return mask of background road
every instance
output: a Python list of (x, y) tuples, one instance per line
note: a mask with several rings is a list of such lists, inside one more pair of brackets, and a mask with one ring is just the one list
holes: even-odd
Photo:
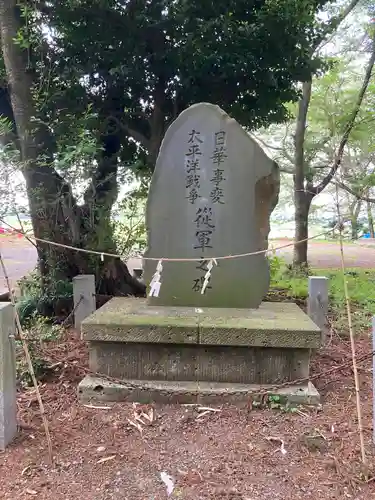
[[(23, 238), (11, 237), (0, 235), (0, 250), (4, 260), (8, 275), (13, 287), (16, 283), (16, 281), (28, 273), (35, 267), (37, 255), (35, 247)], [(341, 264), (340, 252), (338, 243), (326, 242), (310, 241), (309, 246), (309, 258), (311, 266), (317, 268), (339, 268)], [(367, 242), (368, 246), (361, 245), (356, 243), (345, 243), (344, 247), (345, 265), (349, 267), (375, 268), (375, 244)], [(289, 262), (292, 260), (293, 246), (277, 251), (276, 254), (281, 256)], [(7, 291), (6, 283), (2, 270), (0, 268), (0, 294)], [(130, 270), (141, 266), (141, 259), (130, 259), (128, 263)], [(287, 244), (288, 240), (273, 240), (269, 243), (274, 248)]]

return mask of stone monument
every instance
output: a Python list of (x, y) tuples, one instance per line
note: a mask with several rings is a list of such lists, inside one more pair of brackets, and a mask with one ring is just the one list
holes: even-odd
[[(257, 308), (267, 293), (269, 286), (269, 272), (267, 259), (264, 254), (241, 257), (237, 259), (218, 260), (205, 294), (200, 294), (210, 257), (249, 253), (268, 249), (269, 217), (278, 200), (279, 188), (279, 172), (277, 166), (240, 125), (217, 106), (201, 103), (190, 107), (171, 125), (166, 134), (160, 150), (148, 198), (146, 221), (148, 229), (148, 249), (144, 257), (186, 258), (203, 259), (195, 262), (163, 262), (162, 283), (159, 297), (150, 299), (150, 304), (184, 306)], [(146, 260), (144, 276), (149, 283), (155, 270), (155, 262)]]
[(320, 345), (321, 331), (295, 303), (263, 303), (269, 287), (269, 269), (265, 251), (268, 245), (269, 219), (278, 199), (279, 187), (278, 167), (240, 125), (217, 106), (201, 102), (185, 110), (169, 128), (162, 143), (150, 189), (147, 206), (148, 249), (145, 254), (144, 279), (149, 284), (161, 263), (160, 290), (146, 299), (114, 298), (82, 323), (82, 335), (90, 344), (90, 367), (94, 372), (118, 379), (120, 384), (98, 377), (86, 377), (79, 386), (79, 399), (111, 400), (115, 399), (193, 402), (197, 400), (236, 400), (248, 397), (248, 393), (287, 382), (291, 385), (280, 393), (291, 401), (317, 402), (320, 397), (311, 384), (293, 386), (293, 382), (302, 379), (308, 380), (310, 352)]

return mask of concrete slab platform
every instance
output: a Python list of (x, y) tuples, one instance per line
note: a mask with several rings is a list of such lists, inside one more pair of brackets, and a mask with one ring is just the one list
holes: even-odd
[(112, 299), (90, 316), (83, 321), (81, 328), (83, 339), (92, 342), (159, 343), (265, 347), (315, 349), (321, 345), (321, 331), (295, 303), (262, 303), (258, 309), (193, 308), (185, 307), (148, 306), (146, 299), (138, 299), (117, 297)]
[[(199, 403), (204, 404), (217, 404), (247, 402), (251, 396), (253, 402), (261, 398), (260, 391), (267, 391), (267, 385), (243, 384), (231, 384), (200, 382), (175, 382), (131, 380), (120, 382), (113, 382), (103, 378), (87, 375), (80, 383), (78, 387), (78, 398), (81, 403), (126, 402), (173, 404)], [(292, 385), (276, 390), (269, 386), (269, 395), (279, 395), (281, 403), (313, 405), (320, 405), (320, 395), (312, 383), (308, 382), (304, 385)]]

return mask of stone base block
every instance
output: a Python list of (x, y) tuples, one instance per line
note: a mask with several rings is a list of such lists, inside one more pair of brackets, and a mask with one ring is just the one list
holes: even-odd
[(315, 349), (321, 345), (321, 331), (295, 303), (264, 303), (257, 309), (234, 309), (149, 306), (145, 299), (115, 297), (81, 323), (82, 339), (92, 342), (146, 343), (167, 344), (196, 344), (220, 346), (290, 348)]
[[(251, 398), (254, 402), (262, 397), (258, 392), (267, 390), (267, 385), (245, 384), (232, 384), (201, 382), (175, 382), (131, 380), (121, 382), (111, 382), (106, 379), (87, 375), (78, 386), (78, 400), (83, 403), (126, 402), (173, 404), (177, 403), (182, 404), (196, 403), (205, 404), (216, 404), (246, 402)], [(305, 385), (292, 385), (274, 391), (271, 386), (268, 394), (280, 396), (280, 402), (295, 405), (299, 404), (316, 405), (320, 404), (320, 396), (313, 384), (309, 383)]]
[(91, 371), (121, 380), (131, 379), (173, 382), (180, 381), (193, 381), (238, 384), (276, 384), (308, 378), (311, 349), (319, 347), (321, 338), (320, 330), (295, 303), (265, 303), (257, 310), (239, 309), (172, 307), (149, 306), (145, 300), (126, 298), (114, 298), (82, 322), (82, 337), (89, 342)]
[(196, 344), (177, 344), (90, 342), (89, 349), (89, 365), (92, 372), (106, 375), (120, 380), (127, 379), (162, 381), (194, 381), (226, 383), (265, 384), (276, 384), (305, 378), (309, 377), (310, 349), (221, 346), (216, 346)]

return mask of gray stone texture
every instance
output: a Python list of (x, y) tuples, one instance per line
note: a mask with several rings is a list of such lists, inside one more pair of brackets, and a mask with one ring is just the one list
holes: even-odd
[(4, 450), (13, 439), (17, 433), (16, 375), (15, 352), (14, 338), (15, 332), (15, 325), (14, 308), (12, 304), (8, 303), (0, 303), (0, 450)]
[[(147, 205), (148, 248), (144, 257), (185, 258), (201, 258), (206, 260), (211, 257), (247, 253), (266, 249), (269, 230), (269, 217), (278, 200), (279, 186), (279, 174), (277, 166), (239, 124), (217, 106), (205, 103), (199, 103), (185, 110), (169, 128), (162, 143), (151, 185)], [(264, 254), (220, 261), (213, 270), (209, 287), (203, 296), (201, 290), (207, 262), (163, 262), (162, 283), (159, 297), (151, 297), (148, 302), (153, 305), (241, 308), (257, 308), (268, 291), (269, 283), (269, 268)], [(156, 262), (146, 260), (144, 264), (144, 281), (149, 284), (156, 267)]]
[(319, 347), (321, 335), (319, 329), (312, 321), (295, 303), (263, 303), (258, 309), (252, 310), (237, 309), (176, 307), (149, 306), (145, 299), (137, 299), (118, 297), (112, 299), (81, 323), (82, 338), (89, 341), (104, 342), (199, 344), (215, 345), (288, 348), (302, 348), (307, 349)]
[(307, 378), (309, 374), (310, 349), (275, 348), (218, 346), (209, 346), (182, 344), (146, 344), (130, 343), (90, 342), (89, 355), (89, 366), (94, 373), (98, 373), (122, 380), (131, 379), (169, 381), (191, 381), (256, 384), (276, 384)]
[(320, 330), (297, 305), (290, 303), (264, 303), (256, 310), (149, 306), (145, 299), (123, 298), (114, 298), (82, 322), (82, 337), (90, 342), (90, 369), (95, 373), (100, 373), (118, 379), (128, 379), (170, 381), (188, 381), (197, 380), (206, 382), (258, 384), (274, 384), (308, 377), (309, 371), (310, 350), (320, 346)]
[(130, 402), (172, 404), (176, 403), (183, 404), (189, 404), (196, 403), (208, 405), (245, 402), (248, 406), (249, 398), (253, 401), (262, 400), (262, 395), (258, 392), (269, 390), (269, 395), (278, 395), (281, 403), (295, 405), (303, 404), (308, 405), (320, 405), (320, 396), (313, 384), (309, 383), (302, 385), (293, 385), (275, 390), (274, 388), (252, 384), (237, 384), (198, 382), (174, 382), (156, 381), (150, 382), (131, 380), (120, 383), (109, 381), (105, 379), (88, 375), (81, 382), (78, 387), (78, 399), (83, 403), (102, 403), (126, 401)]
[(95, 275), (78, 275), (73, 278), (73, 289), (74, 311), (74, 324), (76, 329), (80, 329), (82, 321), (90, 315), (96, 310), (95, 281)]
[(308, 315), (320, 329), (322, 333), (322, 341), (324, 344), (328, 329), (328, 324), (327, 319), (329, 299), (328, 298), (328, 292), (329, 278), (318, 276), (313, 277), (309, 277), (308, 292)]

